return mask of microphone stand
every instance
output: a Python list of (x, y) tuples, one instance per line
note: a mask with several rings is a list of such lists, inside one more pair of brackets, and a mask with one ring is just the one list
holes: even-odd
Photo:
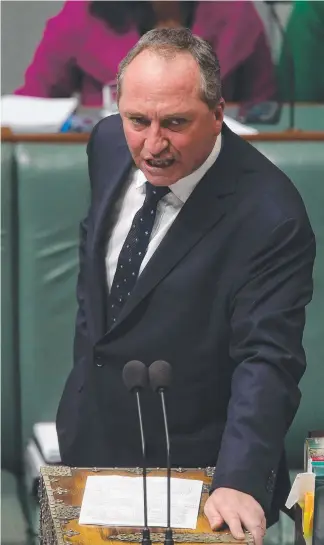
[(165, 403), (164, 388), (159, 388), (158, 392), (159, 392), (161, 399), (165, 431), (166, 441), (167, 470), (167, 527), (165, 533), (165, 538), (164, 545), (174, 545), (173, 534), (171, 526), (171, 472), (170, 449), (170, 441), (168, 427), (167, 415)]
[(148, 383), (148, 371), (143, 362), (136, 360), (127, 362), (123, 369), (123, 380), (126, 387), (131, 393), (135, 394), (138, 414), (141, 438), (142, 457), (143, 461), (142, 465), (143, 467), (143, 492), (144, 514), (144, 526), (142, 532), (142, 545), (152, 545), (150, 535), (150, 531), (148, 525), (147, 487), (147, 472), (146, 449), (140, 398), (140, 391), (146, 388)]
[(151, 364), (148, 370), (151, 388), (160, 395), (162, 406), (164, 424), (166, 441), (167, 472), (167, 527), (165, 533), (165, 538), (164, 545), (174, 545), (173, 534), (171, 526), (171, 472), (170, 449), (170, 441), (167, 417), (167, 413), (165, 403), (165, 391), (169, 386), (171, 381), (172, 371), (170, 364), (161, 360), (157, 360)]
[(143, 490), (144, 512), (144, 527), (142, 533), (142, 545), (153, 545), (150, 537), (150, 531), (148, 525), (148, 519), (147, 515), (148, 511), (147, 500), (147, 475), (146, 452), (142, 415), (140, 400), (139, 390), (137, 389), (135, 393), (137, 404), (139, 419), (141, 438), (142, 453), (143, 461)]

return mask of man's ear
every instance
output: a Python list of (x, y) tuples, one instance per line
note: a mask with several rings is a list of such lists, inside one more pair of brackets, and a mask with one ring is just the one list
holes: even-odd
[(214, 113), (214, 114), (216, 121), (222, 124), (224, 115), (224, 109), (225, 103), (223, 99), (221, 99), (219, 103), (216, 107)]
[(215, 114), (217, 118), (217, 111), (218, 113), (220, 109), (223, 113), (224, 112), (225, 104), (225, 102), (223, 98), (222, 97), (219, 101), (217, 108), (216, 106)]

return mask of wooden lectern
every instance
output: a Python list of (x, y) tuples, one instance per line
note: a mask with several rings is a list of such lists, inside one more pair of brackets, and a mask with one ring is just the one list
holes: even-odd
[[(141, 528), (95, 526), (85, 525), (79, 526), (78, 521), (87, 475), (113, 475), (138, 476), (142, 474), (142, 470), (138, 468), (128, 469), (122, 469), (72, 468), (64, 466), (48, 466), (41, 468), (40, 489), (40, 545), (63, 545), (67, 544), (82, 545), (119, 545), (123, 543), (127, 545), (133, 545), (142, 542)], [(172, 469), (172, 477), (202, 480), (203, 484), (202, 496), (196, 530), (184, 529), (174, 529), (173, 534), (175, 543), (200, 545), (204, 544), (225, 543), (229, 545), (238, 545), (238, 543), (253, 544), (253, 539), (250, 533), (246, 533), (244, 541), (236, 541), (228, 531), (212, 532), (207, 519), (204, 515), (203, 508), (208, 496), (209, 488), (214, 468), (204, 469)], [(151, 528), (151, 538), (153, 543), (164, 543), (164, 528)], [(148, 469), (148, 475), (161, 476), (166, 476), (166, 469)]]

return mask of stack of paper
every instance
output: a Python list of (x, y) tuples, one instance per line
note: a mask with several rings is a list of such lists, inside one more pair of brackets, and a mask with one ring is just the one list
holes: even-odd
[[(144, 525), (143, 504), (143, 477), (125, 477), (117, 476), (89, 476), (87, 480), (80, 513), (79, 524), (89, 524), (113, 526), (123, 526), (140, 527)], [(183, 528), (196, 529), (203, 481), (187, 479), (171, 478), (171, 527), (176, 528)], [(167, 503), (167, 479), (163, 477), (152, 477), (147, 477), (148, 525), (152, 527), (165, 527), (167, 523), (166, 507)]]
[(14, 95), (1, 96), (1, 126), (8, 127), (15, 133), (58, 133), (64, 123), (76, 109), (77, 105), (77, 98), (58, 99), (42, 98)]

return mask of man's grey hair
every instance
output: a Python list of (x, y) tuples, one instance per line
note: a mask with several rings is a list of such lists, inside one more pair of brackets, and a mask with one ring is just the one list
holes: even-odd
[(199, 67), (201, 76), (201, 99), (207, 104), (210, 109), (215, 109), (221, 98), (221, 82), (219, 61), (210, 44), (204, 40), (192, 34), (189, 29), (154, 29), (144, 34), (134, 47), (130, 50), (126, 57), (122, 60), (119, 66), (117, 78), (117, 99), (118, 103), (121, 96), (123, 77), (128, 66), (142, 51), (147, 50), (151, 51), (160, 56), (166, 58), (173, 58), (178, 53), (185, 52), (190, 53), (197, 63)]

